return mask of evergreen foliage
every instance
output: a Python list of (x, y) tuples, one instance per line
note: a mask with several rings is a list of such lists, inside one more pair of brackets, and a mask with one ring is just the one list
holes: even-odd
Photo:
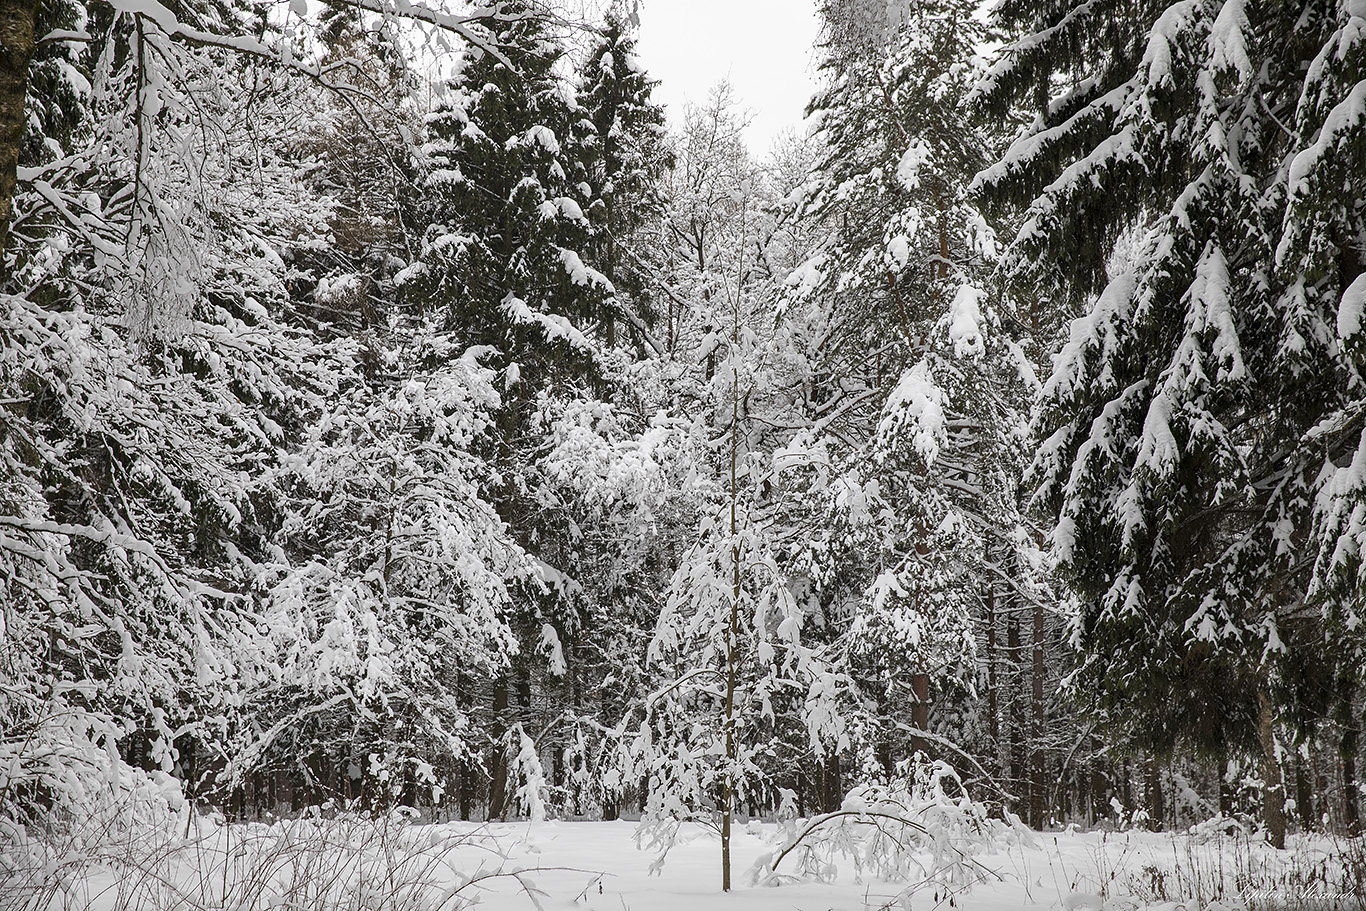
[[(716, 825), (728, 888), (733, 822), (746, 811), (792, 819), (790, 850), (818, 865), (838, 846), (906, 872), (905, 823), (938, 856), (987, 817), (983, 794), (1039, 829), (1056, 821), (1181, 823), (1242, 810), (1260, 797), (1272, 841), (1282, 837), (1291, 786), (1300, 827), (1359, 831), (1357, 769), (1366, 620), (1366, 347), (1366, 8), (1360, 0), (1001, 1), (989, 27), (969, 0), (827, 1), (812, 133), (751, 155), (739, 98), (723, 83), (670, 129), (621, 4), (592, 28), (533, 0), (503, 0), (456, 16), (417, 3), (333, 2), (274, 15), (255, 2), (60, 1), (28, 8), (39, 39), (0, 64), (25, 69), (28, 99), (14, 108), (15, 79), (0, 79), (0, 119), (25, 131), (0, 141), (0, 170), (18, 155), (13, 205), (0, 233), (0, 838), (67, 825), (111, 794), (174, 790), (233, 815), (342, 805), (488, 818), (643, 814), (639, 838), (667, 849), (687, 822)], [(438, 54), (443, 84), (428, 86), (428, 53)]]
[(800, 313), (813, 367), (810, 432), (839, 481), (807, 492), (819, 503), (818, 528), (798, 549), (812, 591), (848, 626), (848, 670), (869, 705), (867, 768), (888, 777), (899, 760), (927, 747), (928, 699), (948, 706), (972, 677), (983, 601), (1003, 577), (1020, 589), (1039, 588), (1028, 525), (1018, 500), (1020, 430), (1034, 374), (1023, 341), (1031, 328), (987, 272), (996, 255), (995, 235), (966, 188), (991, 148), (992, 136), (963, 102), (982, 66), (974, 52), (986, 36), (969, 3), (925, 2), (881, 9), (859, 4), (827, 4), (822, 52), (826, 86), (810, 105), (821, 147), (811, 179), (793, 199), (804, 220), (825, 226), (826, 238), (818, 252), (788, 279), (788, 307)]
[(616, 292), (604, 322), (605, 342), (610, 347), (615, 344), (615, 311), (619, 309), (639, 342), (642, 329), (652, 326), (657, 317), (650, 272), (659, 269), (657, 245), (649, 242), (647, 232), (657, 231), (665, 206), (662, 185), (665, 171), (674, 165), (665, 136), (665, 111), (650, 99), (655, 83), (644, 71), (635, 57), (635, 40), (620, 15), (610, 14), (581, 71), (578, 104), (593, 126), (588, 161), (595, 198), (589, 213), (594, 222), (593, 259), (599, 263)]
[(1085, 658), (1075, 685), (1098, 693), (1142, 742), (1165, 751), (1180, 739), (1218, 754), (1252, 747), (1265, 754), (1269, 793), (1277, 783), (1271, 735), (1274, 715), (1305, 723), (1321, 716), (1339, 649), (1327, 647), (1323, 622), (1355, 613), (1360, 596), (1322, 581), (1347, 566), (1353, 538), (1346, 525), (1319, 517), (1343, 514), (1336, 496), (1359, 449), (1362, 388), (1351, 285), (1362, 269), (1360, 183), (1364, 116), (1361, 95), (1362, 11), (1356, 2), (1285, 4), (1193, 2), (1128, 5), (1091, 3), (1002, 4), (998, 13), (1018, 36), (979, 87), (982, 99), (995, 112), (1032, 104), (1036, 119), (1002, 159), (980, 174), (977, 184), (989, 197), (1028, 204), (1004, 267), (1084, 305), (1044, 387), (1039, 429), (1044, 441), (1032, 469), (1041, 499), (1056, 516), (1053, 549), (1083, 596), (1073, 632)]
[(427, 227), (408, 293), (428, 307), (440, 309), (444, 323), (464, 344), (494, 346), (502, 365), (513, 364), (521, 382), (518, 398), (526, 398), (556, 377), (583, 376), (600, 352), (585, 331), (598, 318), (613, 287), (602, 273), (582, 259), (591, 231), (588, 215), (593, 190), (586, 156), (591, 127), (555, 68), (565, 51), (550, 35), (546, 22), (523, 5), (512, 4), (497, 36), (499, 56), (471, 50), (427, 123), (426, 162)]

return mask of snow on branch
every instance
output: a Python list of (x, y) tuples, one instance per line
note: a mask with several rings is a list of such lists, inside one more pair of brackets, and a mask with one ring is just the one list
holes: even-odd
[[(1017, 843), (1032, 836), (1016, 817), (1007, 813), (1007, 821), (992, 818), (989, 807), (970, 798), (955, 770), (941, 761), (929, 761), (921, 755), (900, 765), (892, 783), (861, 786), (849, 792), (838, 810), (818, 815), (809, 821), (796, 818), (790, 806), (786, 808), (788, 820), (779, 831), (777, 850), (759, 857), (748, 874), (752, 883), (774, 885), (784, 881), (804, 880), (831, 881), (836, 871), (834, 858), (841, 856), (851, 859), (858, 875), (870, 874), (886, 881), (907, 883), (909, 891), (932, 883), (958, 891), (1000, 875), (975, 858), (1001, 844)], [(792, 857), (793, 873), (780, 873), (779, 866)]]
[(945, 406), (947, 397), (935, 380), (928, 364), (921, 361), (903, 373), (884, 406), (877, 430), (879, 452), (886, 453), (896, 448), (900, 439), (908, 435), (915, 450), (928, 465), (933, 463), (947, 437)]
[(596, 355), (597, 349), (590, 339), (564, 316), (538, 312), (531, 309), (526, 302), (510, 293), (501, 301), (506, 314), (517, 323), (540, 328), (548, 340), (565, 342), (575, 349), (590, 355)]

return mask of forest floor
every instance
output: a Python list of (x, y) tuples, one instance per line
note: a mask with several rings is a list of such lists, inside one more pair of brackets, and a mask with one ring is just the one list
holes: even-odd
[(1289, 850), (1277, 853), (1247, 834), (1115, 832), (1029, 833), (973, 852), (977, 882), (947, 886), (942, 882), (911, 884), (862, 875), (850, 857), (834, 856), (825, 881), (789, 881), (777, 886), (752, 884), (747, 873), (757, 859), (773, 851), (778, 829), (772, 824), (740, 824), (734, 842), (734, 888), (728, 896), (720, 891), (719, 842), (702, 828), (685, 828), (657, 874), (650, 871), (658, 853), (637, 848), (635, 822), (385, 824), (358, 818), (215, 826), (206, 822), (155, 838), (127, 831), (121, 842), (74, 839), (64, 846), (46, 845), (31, 865), (0, 864), (11, 885), (0, 884), (0, 908), (136, 911), (284, 908), (315, 911), (453, 911), (476, 903), (482, 911), (683, 911), (730, 908), (739, 911), (859, 911), (911, 909), (1110, 911), (1320, 911), (1366, 908), (1361, 896), (1362, 842), (1292, 835)]
[[(790, 882), (779, 886), (751, 885), (747, 874), (757, 859), (773, 851), (777, 828), (770, 824), (741, 825), (734, 843), (734, 888), (730, 896), (720, 893), (719, 841), (714, 834), (698, 829), (685, 833), (656, 875), (649, 871), (656, 854), (636, 848), (634, 823), (551, 823), (493, 826), (496, 839), (508, 847), (512, 866), (541, 870), (532, 876), (543, 908), (594, 911), (682, 911), (725, 907), (747, 911), (855, 911), (902, 908), (977, 911), (1032, 909), (1119, 911), (1213, 908), (1281, 909), (1366, 908), (1340, 887), (1348, 859), (1339, 843), (1322, 838), (1294, 838), (1287, 852), (1276, 852), (1246, 837), (1213, 837), (1141, 832), (1037, 833), (1032, 840), (975, 855), (982, 868), (977, 882), (952, 887), (939, 883), (889, 882), (859, 873), (852, 858), (836, 856), (830, 882)], [(490, 882), (481, 906), (489, 911), (525, 911), (534, 907), (516, 881)]]

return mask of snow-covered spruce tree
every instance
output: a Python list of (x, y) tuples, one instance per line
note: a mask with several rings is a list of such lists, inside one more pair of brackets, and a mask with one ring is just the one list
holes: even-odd
[[(1283, 789), (1276, 742), (1278, 724), (1321, 718), (1341, 649), (1326, 647), (1324, 625), (1355, 640), (1360, 600), (1351, 520), (1363, 424), (1360, 342), (1365, 106), (1366, 10), (1355, 0), (1283, 4), (1193, 0), (1177, 3), (1002, 3), (997, 14), (1016, 36), (979, 89), (990, 110), (1003, 113), (1016, 103), (1031, 103), (1038, 116), (1002, 160), (980, 174), (977, 185), (989, 198), (1028, 205), (1005, 271), (1085, 305), (1044, 389), (1038, 429), (1045, 439), (1032, 468), (1040, 497), (1057, 516), (1051, 544), (1082, 598), (1072, 631), (1083, 657), (1075, 685), (1097, 693), (1141, 743), (1162, 750), (1181, 740), (1217, 755), (1248, 750), (1261, 755), (1265, 820), (1272, 843), (1284, 844)], [(1120, 238), (1135, 240), (1131, 256), (1114, 256)]]
[(1017, 504), (1019, 429), (1032, 371), (1026, 351), (1014, 341), (1029, 330), (999, 291), (983, 292), (995, 245), (991, 229), (965, 189), (994, 138), (962, 103), (982, 65), (974, 52), (985, 36), (969, 2), (918, 2), (906, 4), (827, 4), (823, 9), (823, 88), (810, 104), (821, 152), (811, 179), (795, 199), (804, 219), (824, 226), (827, 240), (789, 280), (788, 305), (811, 359), (809, 460), (827, 478), (813, 496), (822, 517), (800, 557), (812, 592), (846, 628), (849, 670), (874, 710), (865, 724), (867, 773), (890, 776), (899, 759), (927, 748), (932, 681), (940, 702), (968, 683), (983, 601), (1002, 575), (1019, 590), (1024, 562), (1013, 557), (1031, 538)]
[[(581, 383), (588, 357), (565, 366), (553, 382), (522, 387), (532, 397), (520, 430), (519, 475), (523, 538), (556, 580), (558, 605), (526, 630), (542, 634), (536, 648), (554, 654), (544, 676), (516, 671), (524, 681), (518, 700), (535, 707), (537, 741), (547, 758), (551, 799), (575, 814), (599, 810), (614, 819), (636, 784), (620, 776), (620, 741), (608, 732), (638, 691), (646, 641), (678, 551), (681, 530), (693, 524), (686, 481), (692, 460), (686, 422), (668, 413), (667, 398), (650, 380), (656, 373), (645, 363), (627, 365), (624, 351), (610, 354), (610, 383)], [(584, 289), (597, 296), (595, 319), (574, 318), (594, 344), (609, 350), (626, 341), (641, 354), (659, 350), (650, 330), (652, 289), (646, 282), (659, 248), (649, 232), (661, 206), (663, 112), (648, 99), (653, 83), (633, 59), (633, 40), (621, 21), (612, 21), (594, 38), (577, 80), (576, 146), (585, 165), (589, 192), (583, 198), (587, 217), (579, 256), (605, 272), (610, 285)], [(556, 305), (572, 309), (581, 303), (561, 294)]]
[[(1313, 545), (1317, 550), (1309, 598), (1322, 605), (1327, 625), (1325, 636), (1338, 676), (1332, 715), (1337, 726), (1344, 784), (1344, 816), (1348, 835), (1361, 833), (1357, 754), (1361, 715), (1352, 709), (1360, 704), (1366, 658), (1366, 639), (1361, 633), (1363, 593), (1366, 589), (1366, 400), (1360, 381), (1366, 362), (1363, 316), (1366, 312), (1366, 188), (1361, 166), (1366, 152), (1366, 3), (1341, 5), (1335, 25), (1312, 58), (1295, 122), (1296, 154), (1290, 163), (1283, 225), (1275, 261), (1289, 292), (1300, 335), (1315, 327), (1336, 359), (1293, 363), (1285, 382), (1307, 400), (1294, 399), (1291, 407), (1305, 407), (1325, 417), (1305, 435), (1304, 469), (1310, 471), (1316, 456), (1323, 458), (1314, 505)], [(1296, 387), (1326, 367), (1338, 386), (1335, 394)]]
[(592, 194), (586, 157), (590, 127), (557, 69), (565, 49), (552, 37), (547, 23), (522, 2), (504, 4), (509, 18), (491, 38), (501, 49), (497, 56), (471, 48), (427, 123), (426, 162), (427, 229), (417, 265), (407, 283), (412, 297), (443, 313), (445, 324), (468, 344), (493, 345), (501, 365), (517, 364), (508, 383), (524, 401), (555, 378), (583, 376), (594, 366), (595, 347), (585, 332), (599, 317), (612, 288), (603, 275), (583, 261), (591, 229), (586, 214)]
[(500, 47), (498, 55), (470, 50), (429, 119), (423, 148), (427, 226), (417, 261), (401, 275), (403, 300), (433, 316), (457, 345), (485, 347), (481, 362), (502, 371), (504, 394), (483, 452), (494, 468), (487, 495), (528, 552), (542, 560), (549, 588), (518, 600), (514, 623), (523, 645), (520, 658), (507, 673), (482, 683), (475, 697), (491, 704), (488, 812), (499, 816), (508, 808), (508, 754), (503, 741), (514, 720), (527, 716), (538, 693), (532, 679), (538, 645), (548, 630), (566, 637), (581, 625), (584, 605), (580, 586), (554, 550), (567, 534), (537, 500), (538, 404), (547, 389), (571, 398), (595, 384), (600, 390), (621, 359), (602, 350), (594, 336), (613, 290), (610, 281), (585, 260), (592, 232), (587, 217), (592, 193), (586, 161), (592, 129), (560, 71), (564, 50), (545, 19), (521, 2), (502, 5), (505, 17), (487, 39)]
[(635, 59), (635, 40), (627, 23), (615, 12), (608, 17), (579, 75), (578, 101), (583, 114), (593, 125), (587, 157), (594, 200), (589, 213), (593, 226), (590, 250), (593, 258), (614, 286), (615, 292), (602, 319), (601, 330), (608, 347), (616, 346), (618, 315), (643, 355), (646, 350), (648, 335), (641, 334), (655, 322), (657, 304), (650, 272), (659, 270), (659, 243), (649, 235), (658, 230), (664, 207), (661, 182), (672, 161), (666, 142), (665, 110), (650, 98), (655, 84)]

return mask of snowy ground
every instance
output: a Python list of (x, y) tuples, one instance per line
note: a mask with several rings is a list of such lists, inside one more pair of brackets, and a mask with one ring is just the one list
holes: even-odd
[(312, 911), (430, 911), (466, 907), (473, 899), (483, 911), (685, 911), (728, 908), (749, 911), (859, 911), (866, 909), (1044, 909), (1114, 911), (1358, 909), (1364, 904), (1337, 891), (1342, 844), (1325, 839), (1294, 841), (1288, 852), (1274, 852), (1249, 839), (1143, 833), (1044, 833), (978, 854), (983, 880), (968, 888), (920, 887), (858, 875), (851, 859), (838, 859), (832, 881), (753, 886), (745, 874), (758, 857), (772, 851), (775, 825), (740, 825), (734, 847), (735, 889), (721, 894), (718, 840), (698, 828), (686, 830), (657, 876), (649, 871), (656, 854), (636, 848), (634, 822), (566, 822), (386, 826), (362, 819), (205, 827), (196, 835), (130, 836), (117, 844), (77, 841), (44, 855), (40, 864), (1, 869), (0, 907), (108, 909), (296, 909)]
[[(833, 883), (806, 882), (777, 886), (750, 886), (746, 873), (757, 858), (773, 850), (774, 825), (742, 826), (734, 847), (735, 886), (730, 896), (720, 893), (719, 848), (716, 838), (699, 830), (672, 851), (658, 876), (648, 873), (653, 855), (635, 848), (633, 823), (551, 822), (533, 825), (491, 827), (499, 840), (510, 848), (510, 859), (518, 868), (541, 869), (530, 878), (546, 894), (539, 899), (544, 909), (585, 909), (589, 911), (687, 911), (702, 908), (732, 908), (747, 911), (821, 911), (825, 909), (956, 908), (966, 911), (1005, 911), (1009, 909), (1111, 910), (1213, 907), (1209, 895), (1220, 872), (1230, 880), (1240, 877), (1249, 888), (1241, 900), (1225, 893), (1223, 904), (1226, 908), (1294, 906), (1296, 895), (1271, 895), (1286, 878), (1297, 881), (1314, 865), (1324, 863), (1333, 849), (1332, 843), (1300, 841), (1283, 855), (1231, 838), (1219, 842), (1153, 833), (1048, 833), (1036, 835), (1032, 845), (1018, 845), (977, 856), (991, 873), (969, 888), (950, 890), (930, 884), (908, 892), (907, 884), (857, 876), (852, 859), (843, 859)], [(491, 883), (480, 905), (488, 911), (525, 911), (534, 907), (512, 882)]]

